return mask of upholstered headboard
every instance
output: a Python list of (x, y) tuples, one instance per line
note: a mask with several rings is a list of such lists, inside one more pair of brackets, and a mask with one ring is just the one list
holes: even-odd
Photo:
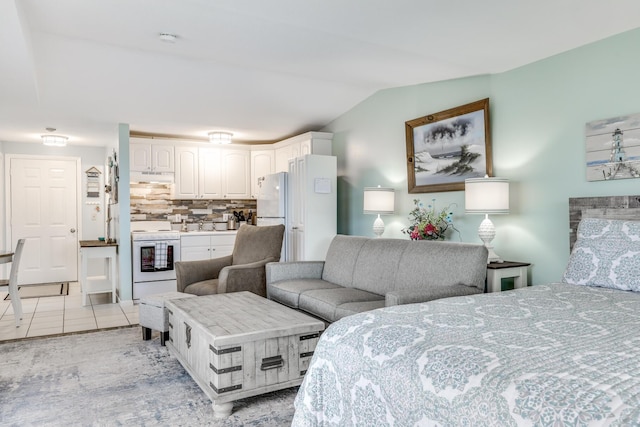
[(579, 223), (582, 218), (598, 218), (628, 220), (640, 220), (640, 195), (634, 196), (613, 196), (591, 197), (569, 198), (569, 205), (570, 245), (570, 251), (572, 249), (577, 237), (577, 228)]

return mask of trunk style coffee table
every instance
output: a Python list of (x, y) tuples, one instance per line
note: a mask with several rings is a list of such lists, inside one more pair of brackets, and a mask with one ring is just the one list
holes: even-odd
[(165, 301), (169, 317), (169, 339), (165, 344), (213, 403), (214, 417), (219, 418), (229, 417), (235, 400), (300, 385), (308, 367), (320, 334), (324, 328), (324, 322), (250, 292), (239, 292)]

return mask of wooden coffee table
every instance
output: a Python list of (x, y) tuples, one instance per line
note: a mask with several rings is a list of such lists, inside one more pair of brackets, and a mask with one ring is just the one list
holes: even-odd
[(300, 385), (308, 367), (320, 334), (324, 329), (324, 322), (247, 291), (165, 301), (169, 316), (169, 339), (166, 343), (167, 347), (212, 401), (215, 417), (223, 418), (231, 415), (233, 400)]

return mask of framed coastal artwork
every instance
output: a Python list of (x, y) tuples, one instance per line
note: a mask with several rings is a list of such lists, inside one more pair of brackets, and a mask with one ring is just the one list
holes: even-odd
[(586, 141), (586, 173), (587, 181), (596, 181), (640, 178), (640, 113), (631, 115), (622, 116), (588, 122), (585, 129)]
[(491, 148), (489, 122), (489, 98), (432, 114), (405, 122), (407, 162), (408, 186), (409, 193), (439, 192), (464, 190), (464, 179), (482, 177), (486, 175), (492, 176)]

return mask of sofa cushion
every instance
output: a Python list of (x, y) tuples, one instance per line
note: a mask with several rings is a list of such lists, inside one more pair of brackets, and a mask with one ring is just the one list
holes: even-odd
[(342, 318), (350, 315), (385, 307), (385, 301), (381, 300), (379, 301), (375, 301), (355, 302), (342, 304), (335, 309), (335, 314), (334, 316), (336, 321)]
[(384, 305), (384, 297), (376, 294), (357, 289), (349, 288), (337, 288), (333, 289), (323, 289), (307, 291), (300, 295), (299, 304), (299, 308), (323, 319), (330, 322), (337, 320), (335, 314), (336, 308), (345, 303), (355, 303), (360, 302), (381, 301)]
[(391, 239), (370, 239), (363, 245), (357, 260), (354, 272), (353, 283), (351, 287), (363, 290), (384, 296), (386, 292), (394, 290), (395, 279), (399, 263), (404, 253), (410, 242), (409, 240)]
[(426, 241), (410, 241), (398, 265), (395, 284), (395, 290), (412, 289), (416, 290), (431, 287), (445, 287), (456, 285), (474, 286), (483, 291), (485, 285), (486, 273), (487, 249), (480, 244), (434, 241)]
[(287, 280), (269, 284), (268, 289), (269, 298), (286, 305), (295, 308), (299, 308), (299, 298), (301, 293), (312, 290), (321, 289), (332, 289), (339, 288), (340, 286), (318, 279), (301, 279), (297, 280)]
[(351, 287), (353, 281), (353, 277), (355, 265), (362, 247), (369, 239), (365, 237), (353, 236), (336, 235), (333, 240), (328, 250), (322, 276), (323, 280), (340, 285), (340, 286)]

